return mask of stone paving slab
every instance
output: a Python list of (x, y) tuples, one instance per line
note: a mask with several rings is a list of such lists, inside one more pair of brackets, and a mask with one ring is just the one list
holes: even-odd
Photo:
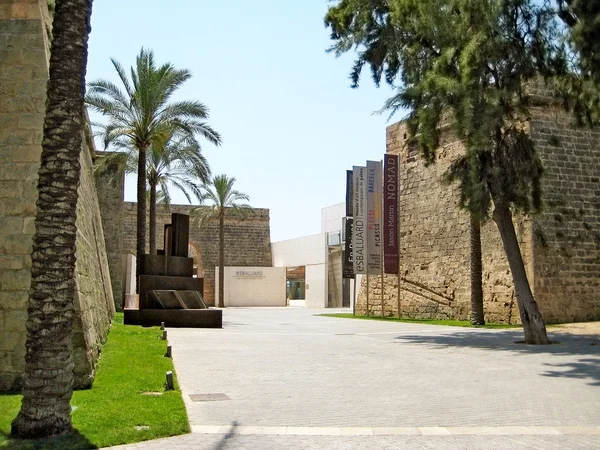
[(466, 449), (489, 450), (518, 450), (522, 449), (549, 450), (594, 450), (600, 448), (600, 436), (576, 435), (565, 435), (555, 436), (542, 435), (484, 436), (471, 435), (431, 436), (331, 436), (296, 435), (294, 436), (268, 435), (189, 434), (175, 437), (122, 446), (110, 447), (115, 450), (185, 450), (189, 449), (202, 450), (246, 449), (251, 450), (296, 450), (300, 449), (331, 450), (376, 450), (383, 449), (422, 450), (447, 450)]
[[(597, 335), (555, 334), (560, 344), (542, 347), (516, 344), (522, 337), (522, 330), (488, 330), (330, 318), (313, 315), (318, 312), (299, 308), (229, 308), (224, 311), (224, 330), (169, 329), (169, 339), (193, 434), (117, 448), (235, 449), (452, 449), (456, 448), (497, 449), (531, 448), (540, 449), (600, 449), (600, 341)], [(189, 394), (226, 394), (231, 400), (215, 402), (191, 402)]]
[[(487, 426), (600, 426), (600, 345), (593, 345), (598, 338), (560, 335), (561, 344), (543, 347), (533, 347), (513, 343), (523, 338), (521, 330), (486, 330), (413, 324), (352, 320), (315, 316), (313, 311), (294, 308), (240, 309), (229, 308), (224, 315), (224, 330), (168, 330), (177, 372), (192, 425), (224, 425), (234, 423), (252, 426), (360, 427)], [(189, 400), (189, 393), (220, 393), (230, 396), (231, 401), (194, 403)]]

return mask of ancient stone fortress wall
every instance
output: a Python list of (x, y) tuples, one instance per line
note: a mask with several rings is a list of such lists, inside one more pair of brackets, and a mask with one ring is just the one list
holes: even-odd
[[(124, 173), (119, 175), (116, 166), (112, 166), (100, 175), (95, 177), (96, 188), (99, 202), (103, 227), (113, 295), (115, 302), (115, 306), (118, 310), (122, 309), (122, 300), (124, 295), (125, 283), (124, 274), (123, 235), (124, 199)], [(96, 160), (105, 156), (108, 152), (96, 152)]]
[[(28, 295), (30, 284), (31, 253), (37, 194), (37, 177), (40, 161), (48, 67), (49, 45), (47, 32), (49, 22), (46, 0), (1, 0), (0, 5), (0, 122), (0, 391), (18, 389), (24, 365)], [(88, 387), (93, 379), (97, 360), (114, 312), (114, 306), (98, 201), (91, 171), (93, 150), (89, 133), (85, 137), (81, 160), (82, 172), (77, 213), (76, 314), (74, 340), (75, 388)]]
[[(249, 214), (243, 218), (225, 217), (225, 266), (262, 267), (272, 267), (272, 261), (270, 238), (269, 209), (249, 209)], [(204, 274), (204, 301), (209, 305), (215, 305), (215, 268), (218, 264), (219, 258), (219, 223), (216, 219), (206, 223), (202, 228), (190, 221), (190, 243), (191, 249), (190, 256), (194, 258), (194, 262)], [(124, 203), (123, 240), (123, 252), (135, 255), (136, 243), (136, 203)], [(158, 205), (157, 212), (157, 249), (163, 248), (164, 224), (171, 223), (171, 213), (189, 214), (193, 207), (188, 205), (171, 205), (167, 207), (163, 205)], [(147, 243), (147, 251), (150, 249)]]
[(600, 320), (600, 130), (575, 128), (572, 124), (572, 118), (557, 105), (550, 105), (546, 96), (546, 105), (536, 109), (531, 121), (531, 133), (545, 168), (543, 188), (545, 206), (543, 212), (534, 218), (534, 293), (546, 320), (552, 322)]
[[(515, 225), (528, 276), (537, 301), (546, 320), (550, 322), (597, 320), (600, 315), (600, 133), (571, 127), (572, 119), (557, 106), (545, 105), (535, 110), (530, 125), (530, 130), (546, 170), (543, 185), (545, 208), (541, 214), (531, 217), (515, 217)], [(436, 163), (426, 168), (415, 146), (407, 144), (407, 130), (401, 121), (387, 128), (387, 152), (400, 155), (400, 265), (401, 283), (400, 308), (404, 316), (419, 318), (448, 318), (467, 319), (470, 313), (469, 214), (457, 207), (458, 191), (456, 186), (443, 185), (440, 179), (451, 163), (463, 150), (461, 145), (449, 132), (444, 133)], [(489, 219), (482, 227), (483, 284), (486, 321), (519, 323), (519, 316), (511, 275), (496, 225)], [(386, 275), (384, 279), (384, 315), (398, 314), (397, 276)], [(381, 278), (375, 275), (370, 275), (369, 308), (372, 314), (381, 315)], [(364, 277), (356, 309), (363, 314), (366, 308), (366, 277)]]

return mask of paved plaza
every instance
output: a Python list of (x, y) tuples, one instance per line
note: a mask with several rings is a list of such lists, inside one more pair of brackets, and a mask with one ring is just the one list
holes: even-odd
[[(189, 415), (192, 434), (114, 448), (173, 449), (445, 449), (600, 449), (600, 338), (596, 335), (573, 335), (550, 330), (551, 338), (561, 342), (552, 346), (536, 347), (514, 343), (523, 338), (521, 329), (489, 330), (318, 317), (319, 311), (296, 308), (229, 308), (224, 311), (224, 329), (168, 329), (178, 378)], [(191, 401), (192, 394), (221, 394), (218, 401)]]

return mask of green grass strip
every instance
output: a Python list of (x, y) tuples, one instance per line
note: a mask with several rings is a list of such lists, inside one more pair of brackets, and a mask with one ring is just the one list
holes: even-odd
[(318, 314), (318, 316), (332, 317), (350, 319), (370, 320), (390, 322), (413, 323), (431, 325), (438, 325), (473, 328), (493, 329), (514, 328), (521, 328), (521, 325), (513, 325), (497, 323), (486, 323), (485, 325), (481, 326), (472, 325), (469, 321), (451, 320), (439, 320), (400, 318), (394, 317), (368, 316), (354, 315), (350, 313), (327, 313), (325, 314)]
[[(74, 392), (71, 404), (74, 410), (72, 416), (75, 433), (57, 438), (35, 441), (9, 440), (10, 424), (20, 409), (21, 395), (0, 395), (0, 448), (24, 450), (35, 449), (83, 449), (117, 445), (182, 434), (189, 432), (189, 425), (183, 400), (175, 377), (175, 391), (164, 391), (165, 372), (173, 369), (172, 359), (164, 357), (167, 343), (161, 339), (162, 333), (158, 327), (147, 328), (123, 325), (123, 315), (118, 313), (113, 322), (108, 341), (103, 349), (97, 375), (92, 389)], [(149, 392), (158, 393), (163, 395), (142, 395)]]

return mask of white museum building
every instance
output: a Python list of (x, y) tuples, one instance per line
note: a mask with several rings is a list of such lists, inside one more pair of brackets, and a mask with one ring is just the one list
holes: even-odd
[[(321, 209), (321, 229), (320, 233), (272, 243), (273, 267), (285, 268), (287, 273), (287, 299), (290, 304), (302, 305), (308, 308), (330, 308), (353, 307), (352, 297), (356, 297), (359, 293), (355, 289), (355, 280), (342, 278), (342, 272), (345, 238), (345, 202), (327, 207)], [(360, 274), (356, 282), (356, 286), (360, 286)]]

